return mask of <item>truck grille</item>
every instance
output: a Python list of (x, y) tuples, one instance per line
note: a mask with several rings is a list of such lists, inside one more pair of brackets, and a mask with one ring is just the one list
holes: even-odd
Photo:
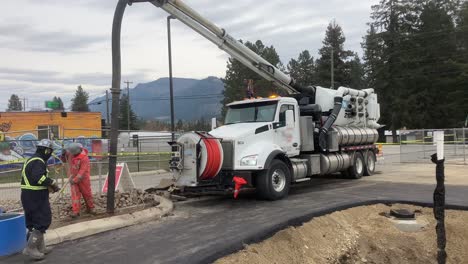
[(234, 167), (234, 143), (233, 141), (229, 141), (223, 140), (221, 143), (223, 150), (223, 157), (224, 155), (222, 169), (228, 169), (232, 170)]

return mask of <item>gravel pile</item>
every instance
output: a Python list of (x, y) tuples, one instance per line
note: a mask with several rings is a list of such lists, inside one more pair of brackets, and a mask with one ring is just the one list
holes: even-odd
[[(154, 199), (154, 194), (143, 191), (139, 189), (136, 189), (130, 192), (115, 192), (115, 207), (117, 210), (121, 209), (139, 207), (145, 208), (155, 206), (159, 205)], [(71, 198), (69, 194), (64, 194), (56, 200), (56, 195), (51, 194), (50, 197), (53, 221), (61, 220), (69, 218), (72, 212), (71, 202)], [(96, 212), (99, 213), (103, 213), (106, 211), (107, 203), (107, 195), (103, 194), (94, 194), (93, 198)], [(15, 210), (22, 211), (21, 201), (17, 200), (1, 200), (0, 207), (4, 211), (8, 211)], [(82, 213), (86, 211), (86, 207), (83, 197), (81, 200), (81, 205)]]

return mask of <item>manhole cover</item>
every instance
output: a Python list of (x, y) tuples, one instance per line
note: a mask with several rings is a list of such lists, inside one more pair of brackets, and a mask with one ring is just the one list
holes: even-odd
[(391, 209), (390, 211), (390, 215), (395, 217), (399, 219), (413, 219), (415, 218), (415, 214), (413, 210), (403, 209)]

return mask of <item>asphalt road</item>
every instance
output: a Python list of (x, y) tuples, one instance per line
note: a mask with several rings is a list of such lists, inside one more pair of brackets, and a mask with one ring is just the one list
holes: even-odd
[[(374, 180), (370, 176), (361, 180), (329, 179), (317, 179), (297, 186), (291, 190), (290, 196), (286, 199), (273, 202), (259, 201), (249, 194), (244, 194), (237, 200), (227, 197), (217, 197), (176, 204), (175, 215), (158, 222), (154, 222), (114, 231), (87, 238), (58, 245), (45, 261), (35, 263), (203, 263), (209, 263), (222, 256), (240, 250), (245, 244), (260, 241), (289, 225), (297, 225), (315, 216), (324, 214), (339, 208), (345, 208), (360, 203), (389, 200), (410, 201), (425, 203), (432, 203), (433, 184), (421, 184)], [(468, 184), (447, 185), (447, 204), (463, 206), (468, 205)], [(16, 255), (8, 258), (0, 259), (0, 263), (26, 263), (24, 256)], [(428, 179), (434, 175), (427, 175)]]

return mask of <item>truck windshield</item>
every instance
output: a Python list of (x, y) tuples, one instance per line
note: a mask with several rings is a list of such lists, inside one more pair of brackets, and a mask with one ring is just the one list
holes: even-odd
[(225, 125), (230, 124), (248, 122), (270, 122), (274, 120), (277, 105), (277, 101), (271, 101), (267, 102), (263, 102), (244, 104), (235, 105), (229, 106), (227, 112), (225, 121)]

